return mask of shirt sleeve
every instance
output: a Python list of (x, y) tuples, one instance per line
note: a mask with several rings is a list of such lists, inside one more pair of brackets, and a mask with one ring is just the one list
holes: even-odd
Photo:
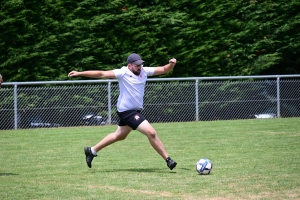
[(152, 76), (154, 73), (155, 67), (143, 67), (144, 71), (146, 72), (147, 76)]
[(122, 69), (114, 69), (113, 71), (117, 79), (118, 79), (123, 76), (125, 72), (124, 68), (120, 68)]

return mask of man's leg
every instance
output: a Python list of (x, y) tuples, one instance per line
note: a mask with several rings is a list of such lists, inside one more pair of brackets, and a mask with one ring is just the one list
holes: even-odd
[(84, 151), (86, 156), (86, 162), (89, 168), (93, 167), (92, 166), (91, 164), (93, 159), (93, 158), (97, 156), (97, 152), (104, 148), (105, 147), (118, 141), (123, 140), (126, 138), (132, 129), (128, 126), (118, 126), (117, 130), (113, 133), (112, 133), (109, 134), (105, 137), (98, 143), (93, 147), (84, 147)]
[(177, 163), (170, 158), (167, 153), (163, 144), (159, 138), (155, 130), (147, 120), (145, 120), (135, 129), (147, 136), (149, 141), (152, 146), (161, 156), (167, 163), (168, 166), (171, 170), (176, 167)]
[(133, 129), (128, 126), (118, 126), (117, 130), (113, 133), (112, 133), (109, 134), (105, 137), (98, 143), (92, 148), (97, 152), (104, 148), (105, 147), (118, 141), (123, 140), (127, 137), (130, 132)]

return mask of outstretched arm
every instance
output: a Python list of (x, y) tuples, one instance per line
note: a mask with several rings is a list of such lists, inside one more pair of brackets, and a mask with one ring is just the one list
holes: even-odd
[(115, 73), (111, 70), (107, 71), (93, 70), (95, 71), (92, 70), (88, 71), (84, 71), (80, 72), (76, 71), (71, 71), (68, 75), (68, 77), (82, 76), (92, 78), (116, 78), (115, 75)]
[(152, 75), (157, 75), (166, 74), (170, 72), (172, 70), (173, 70), (174, 67), (177, 61), (175, 58), (173, 58), (169, 60), (169, 64), (163, 65), (165, 66), (155, 67), (154, 74)]

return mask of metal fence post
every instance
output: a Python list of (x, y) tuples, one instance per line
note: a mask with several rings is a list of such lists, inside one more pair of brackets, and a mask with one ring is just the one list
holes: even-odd
[(277, 118), (281, 117), (280, 116), (280, 76), (277, 76)]
[(195, 99), (196, 103), (195, 101), (196, 105), (196, 119), (194, 120), (199, 121), (199, 108), (198, 104), (199, 100), (198, 93), (198, 81), (199, 83), (198, 79), (196, 79), (195, 84), (195, 96), (196, 98)]
[(18, 102), (17, 95), (17, 84), (14, 84), (14, 129), (17, 130), (18, 126), (18, 105), (17, 100)]
[(111, 122), (112, 116), (111, 118), (112, 114), (111, 101), (111, 81), (109, 81), (108, 84), (108, 119), (107, 123), (110, 124), (111, 124)]

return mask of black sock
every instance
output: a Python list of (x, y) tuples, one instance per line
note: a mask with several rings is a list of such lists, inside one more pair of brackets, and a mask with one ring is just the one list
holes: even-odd
[(166, 163), (167, 162), (172, 159), (169, 157), (166, 159)]

